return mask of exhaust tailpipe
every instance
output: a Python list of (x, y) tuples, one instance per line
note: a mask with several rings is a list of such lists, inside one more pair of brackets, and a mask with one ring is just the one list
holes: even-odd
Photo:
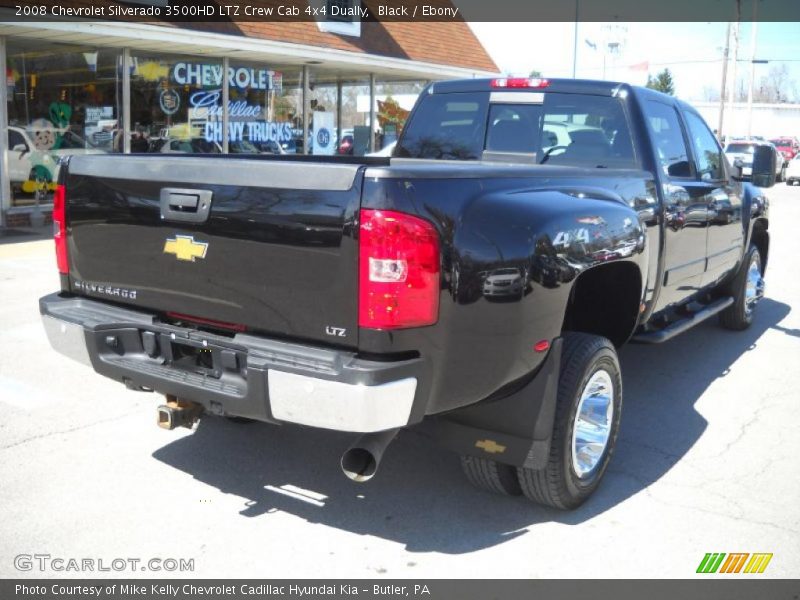
[(376, 474), (386, 447), (391, 443), (400, 429), (392, 429), (386, 431), (364, 434), (341, 456), (341, 467), (345, 475), (351, 480), (359, 483), (368, 481)]
[(184, 427), (191, 428), (200, 417), (203, 411), (203, 406), (197, 403), (191, 401), (180, 399), (171, 395), (166, 395), (167, 404), (157, 407), (157, 422), (158, 426), (164, 429), (170, 430), (180, 427)]

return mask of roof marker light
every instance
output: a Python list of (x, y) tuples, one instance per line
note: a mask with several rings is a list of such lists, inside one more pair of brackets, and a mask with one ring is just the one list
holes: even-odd
[(549, 87), (550, 83), (549, 79), (537, 78), (499, 78), (491, 80), (491, 87), (496, 88), (530, 88), (539, 89)]

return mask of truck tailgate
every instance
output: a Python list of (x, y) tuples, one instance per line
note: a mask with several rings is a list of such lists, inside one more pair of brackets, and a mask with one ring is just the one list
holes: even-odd
[(148, 155), (108, 156), (75, 156), (69, 161), (64, 182), (66, 188), (70, 287), (73, 292), (164, 313), (169, 312), (241, 326), (257, 331), (353, 347), (357, 346), (357, 248), (352, 234), (359, 206), (362, 176), (360, 164), (218, 157)]

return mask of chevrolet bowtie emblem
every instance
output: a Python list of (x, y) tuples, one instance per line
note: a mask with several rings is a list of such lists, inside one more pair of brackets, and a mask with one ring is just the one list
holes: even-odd
[(485, 440), (480, 440), (475, 443), (475, 447), (482, 449), (486, 452), (491, 454), (498, 453), (502, 453), (506, 451), (506, 446), (497, 443), (496, 441), (488, 439), (483, 439)]
[(196, 258), (205, 258), (208, 247), (208, 242), (196, 242), (192, 236), (176, 235), (174, 239), (167, 239), (163, 248), (163, 252), (167, 254), (174, 254), (178, 260), (194, 262)]

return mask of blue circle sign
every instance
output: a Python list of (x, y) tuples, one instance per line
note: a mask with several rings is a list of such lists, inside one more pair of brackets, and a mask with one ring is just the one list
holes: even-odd
[(321, 128), (317, 133), (317, 142), (320, 147), (326, 147), (330, 145), (331, 139), (331, 135), (329, 130), (325, 128)]

